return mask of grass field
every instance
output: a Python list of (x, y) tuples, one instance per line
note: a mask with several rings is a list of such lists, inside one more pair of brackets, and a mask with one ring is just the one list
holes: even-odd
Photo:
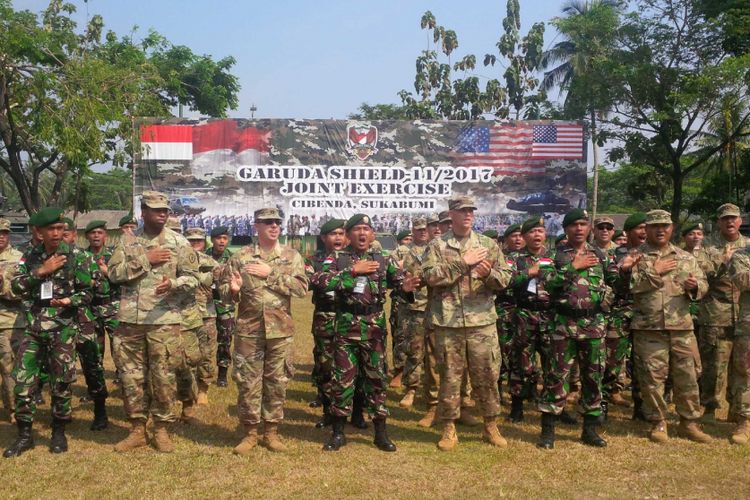
[[(74, 423), (69, 427), (70, 452), (54, 456), (47, 451), (50, 434), (49, 394), (39, 412), (35, 432), (37, 447), (17, 459), (0, 459), (1, 497), (47, 498), (160, 497), (319, 497), (527, 497), (750, 498), (750, 448), (730, 445), (727, 438), (733, 426), (725, 423), (710, 424), (705, 429), (717, 439), (710, 445), (698, 445), (675, 436), (663, 447), (646, 440), (647, 424), (630, 422), (628, 414), (614, 408), (605, 431), (610, 447), (600, 450), (586, 447), (577, 440), (581, 429), (560, 427), (555, 451), (540, 451), (535, 446), (539, 425), (538, 415), (527, 405), (527, 421), (520, 425), (501, 424), (501, 430), (509, 440), (509, 448), (498, 451), (481, 442), (480, 428), (458, 428), (460, 444), (451, 454), (436, 450), (440, 429), (425, 430), (416, 425), (425, 406), (418, 402), (415, 410), (405, 411), (396, 406), (401, 394), (389, 392), (391, 436), (398, 446), (398, 453), (383, 453), (373, 447), (371, 430), (356, 432), (348, 426), (349, 444), (337, 453), (323, 453), (320, 449), (329, 432), (312, 427), (320, 412), (307, 406), (314, 393), (309, 381), (312, 343), (309, 331), (311, 309), (307, 300), (293, 303), (297, 329), (295, 348), (297, 373), (287, 393), (286, 418), (280, 430), (291, 451), (277, 455), (258, 447), (250, 457), (237, 457), (230, 452), (241, 436), (237, 423), (236, 392), (233, 382), (228, 389), (210, 388), (210, 405), (199, 410), (203, 425), (192, 427), (175, 423), (176, 453), (164, 456), (148, 448), (124, 455), (112, 452), (113, 445), (128, 433), (120, 398), (110, 397), (110, 427), (106, 432), (90, 433), (91, 404), (78, 405), (78, 396), (84, 393), (81, 376), (76, 388)], [(15, 428), (6, 422), (0, 425), (0, 446), (7, 447), (15, 437)]]

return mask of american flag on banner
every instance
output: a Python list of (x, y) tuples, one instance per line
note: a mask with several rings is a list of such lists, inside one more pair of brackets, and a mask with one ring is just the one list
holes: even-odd
[(568, 123), (565, 124), (521, 124), (515, 125), (507, 124), (479, 126), (463, 129), (459, 134), (456, 150), (458, 162), (460, 166), (494, 167), (494, 175), (544, 175), (547, 162), (554, 160), (584, 160), (583, 125)]

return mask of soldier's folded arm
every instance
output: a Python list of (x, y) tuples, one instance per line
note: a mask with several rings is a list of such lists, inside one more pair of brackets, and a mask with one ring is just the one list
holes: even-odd
[(641, 260), (637, 265), (631, 277), (631, 284), (630, 288), (632, 293), (641, 293), (660, 289), (664, 286), (664, 281), (660, 275), (655, 270), (651, 262)]
[(198, 259), (194, 250), (190, 247), (186, 245), (178, 248), (177, 253), (177, 261), (176, 278), (171, 280), (171, 289), (175, 291), (190, 292), (195, 290), (199, 285), (199, 268)]
[(489, 259), (494, 262), (493, 268), (491, 269), (489, 274), (484, 278), (485, 285), (490, 289), (496, 291), (500, 291), (508, 287), (511, 281), (513, 275), (513, 271), (506, 261), (502, 252), (496, 244), (492, 244), (494, 245), (490, 252)]
[(313, 286), (320, 288), (326, 292), (337, 291), (352, 291), (356, 285), (356, 281), (352, 271), (351, 266), (339, 271), (337, 264), (337, 254), (330, 254), (324, 261), (320, 272), (315, 273), (311, 279)]
[(735, 253), (730, 260), (729, 269), (729, 275), (732, 282), (740, 291), (746, 291), (750, 290), (750, 257), (744, 253)]
[(288, 295), (299, 298), (304, 297), (308, 289), (309, 283), (308, 277), (305, 271), (305, 267), (301, 256), (297, 252), (293, 257), (290, 270), (284, 270), (277, 268), (272, 268), (271, 272), (266, 279), (266, 287), (273, 291), (284, 295)]
[(25, 263), (19, 265), (12, 279), (12, 284), (11, 288), (14, 294), (21, 298), (28, 298), (34, 289), (40, 286), (44, 279), (36, 277), (27, 266)]
[(470, 272), (470, 267), (461, 259), (456, 259), (452, 261), (448, 261), (440, 256), (440, 250), (437, 245), (431, 244), (427, 249), (422, 267), (422, 276), (429, 287), (446, 287), (451, 286), (462, 276)]

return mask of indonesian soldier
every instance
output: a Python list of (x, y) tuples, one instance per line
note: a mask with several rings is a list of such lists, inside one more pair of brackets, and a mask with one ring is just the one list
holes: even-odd
[(437, 348), (445, 356), (441, 361), (438, 416), (446, 424), (437, 448), (444, 451), (452, 450), (458, 442), (455, 425), (462, 412), (460, 390), (465, 369), (468, 365), (475, 400), (484, 419), (483, 439), (494, 446), (505, 447), (507, 443), (498, 430), (496, 419), (500, 412), (498, 383), (500, 360), (500, 350), (496, 326), (497, 315), (494, 305), (494, 294), (508, 286), (511, 276), (511, 270), (496, 242), (473, 231), (475, 201), (468, 197), (459, 197), (448, 202), (453, 229), (428, 245), (422, 266), (423, 278), (430, 288), (429, 321), (435, 329)]
[[(512, 287), (509, 287), (496, 294), (495, 301), (495, 307), (498, 317), (496, 324), (498, 333), (501, 356), (500, 377), (498, 381), (500, 393), (501, 402), (503, 397), (501, 386), (502, 378), (505, 377), (510, 385), (510, 373), (512, 342), (515, 331), (515, 324), (514, 326), (516, 304)], [(523, 237), (520, 241), (515, 236), (521, 234), (521, 224), (512, 224), (506, 228), (503, 234), (503, 246), (507, 241), (514, 250), (510, 251), (504, 247), (503, 250), (508, 264), (511, 265), (513, 259), (522, 248)]]
[(708, 289), (705, 275), (692, 255), (670, 243), (673, 229), (670, 213), (663, 210), (653, 210), (647, 213), (646, 223), (647, 241), (641, 248), (638, 258), (621, 263), (621, 268), (626, 269), (636, 260), (631, 279), (631, 290), (634, 300), (634, 310), (631, 327), (635, 349), (635, 368), (643, 399), (643, 412), (652, 425), (649, 438), (654, 442), (663, 443), (668, 440), (666, 420), (668, 409), (664, 397), (664, 384), (671, 370), (674, 387), (674, 403), (680, 418), (679, 430), (682, 435), (696, 442), (708, 442), (712, 439), (702, 432), (697, 422), (701, 414), (696, 373), (698, 353), (689, 307), (691, 299), (701, 299)]
[(512, 224), (505, 229), (503, 236), (503, 250), (506, 254), (510, 255), (521, 250), (524, 247), (525, 243), (521, 230), (521, 224)]
[[(406, 303), (403, 297), (395, 292), (391, 294), (391, 312), (389, 318), (392, 342), (393, 370), (390, 387), (399, 388), (402, 386), (403, 374), (407, 355), (405, 351), (407, 343), (403, 335), (403, 330), (401, 325), (403, 313), (401, 312), (406, 308)], [(403, 230), (397, 236), (398, 246), (392, 255), (398, 266), (402, 268), (404, 259), (408, 253), (412, 237), (411, 232), (407, 230)]]
[(611, 285), (617, 281), (618, 275), (614, 262), (600, 250), (587, 242), (591, 227), (586, 210), (574, 209), (566, 214), (562, 224), (567, 236), (567, 243), (557, 247), (554, 276), (548, 277), (546, 289), (551, 295), (555, 308), (555, 313), (550, 335), (549, 368), (539, 406), (542, 416), (542, 431), (537, 446), (544, 449), (554, 448), (555, 430), (555, 416), (561, 414), (565, 406), (569, 388), (569, 377), (574, 361), (578, 361), (582, 387), (580, 405), (584, 418), (581, 440), (589, 446), (606, 447), (606, 441), (598, 435), (597, 429), (602, 411), (602, 397), (601, 386), (606, 354), (604, 339), (606, 332), (606, 321), (604, 313), (611, 301)]
[[(215, 303), (216, 309), (217, 351), (216, 355), (218, 369), (217, 386), (226, 388), (228, 368), (231, 362), (231, 343), (235, 328), (235, 308), (233, 303), (224, 303), (218, 298)], [(230, 239), (228, 226), (219, 226), (210, 231), (211, 247), (204, 252), (222, 265), (227, 263), (232, 254), (228, 247)]]
[(125, 411), (131, 425), (130, 434), (115, 446), (115, 450), (121, 452), (147, 445), (146, 426), (149, 415), (154, 419), (155, 427), (152, 443), (159, 452), (172, 452), (174, 447), (168, 432), (168, 425), (176, 420), (173, 408), (176, 397), (176, 371), (183, 359), (181, 328), (182, 319), (181, 308), (186, 296), (194, 294), (197, 286), (198, 259), (185, 238), (166, 227), (169, 209), (167, 196), (160, 192), (144, 191), (141, 206), (143, 227), (131, 234), (125, 233), (109, 262), (109, 280), (120, 285), (120, 325), (114, 336), (116, 364), (121, 374)]
[(234, 450), (235, 454), (246, 455), (258, 444), (258, 426), (263, 420), (264, 432), (262, 443), (271, 451), (279, 452), (287, 450), (278, 434), (278, 425), (282, 420), (287, 385), (293, 374), (292, 352), (294, 325), (291, 314), (291, 297), (303, 298), (309, 288), (303, 259), (297, 251), (287, 246), (281, 246), (278, 241), (281, 231), (282, 218), (277, 208), (263, 208), (253, 213), (259, 239), (256, 244), (246, 246), (232, 256), (227, 263), (222, 278), (222, 293), (225, 301), (237, 303), (238, 313), (234, 344), (233, 377), (238, 387), (238, 408), (240, 423), (245, 427), (245, 436)]
[(730, 413), (736, 417), (737, 425), (731, 437), (733, 443), (742, 445), (750, 442), (750, 251), (747, 247), (735, 252), (730, 261), (728, 272), (734, 286), (740, 290), (739, 311), (733, 334), (734, 349), (731, 359), (731, 393), (733, 397), (731, 402)]
[[(731, 357), (733, 342), (733, 332), (738, 312), (739, 290), (734, 286), (726, 272), (726, 263), (733, 252), (750, 244), (750, 240), (739, 233), (739, 227), (741, 223), (740, 210), (736, 205), (728, 203), (720, 206), (717, 210), (718, 226), (719, 232), (711, 242), (707, 242), (706, 247), (707, 258), (712, 268), (707, 274), (709, 289), (707, 295), (700, 301), (698, 317), (699, 330), (697, 335), (703, 370), (700, 379), (701, 404), (705, 407), (704, 419), (710, 421), (714, 419), (715, 410), (719, 408), (724, 397), (724, 390), (727, 386), (727, 370)], [(732, 395), (730, 391), (726, 396), (731, 405)]]
[(36, 213), (36, 223), (43, 242), (24, 254), (12, 281), (12, 292), (32, 303), (26, 315), (28, 324), (17, 352), (14, 371), (15, 384), (15, 416), (19, 432), (17, 440), (4, 453), (5, 458), (19, 455), (33, 447), (32, 427), (36, 406), (32, 393), (37, 386), (40, 368), (39, 351), (46, 351), (52, 395), (52, 437), (49, 448), (52, 453), (62, 453), (68, 450), (65, 427), (71, 419), (71, 384), (75, 381), (76, 339), (78, 332), (76, 324), (76, 310), (90, 304), (98, 272), (96, 265), (86, 253), (63, 242), (62, 235), (65, 226), (62, 220), (62, 209), (48, 207)]
[(332, 413), (334, 417), (331, 439), (322, 447), (326, 451), (335, 451), (346, 444), (344, 426), (347, 416), (351, 414), (357, 376), (361, 374), (366, 379), (363, 385), (368, 411), (374, 423), (375, 433), (374, 444), (381, 450), (391, 452), (396, 451), (396, 447), (388, 437), (386, 427), (388, 412), (386, 408), (385, 355), (386, 327), (383, 307), (387, 290), (394, 289), (407, 294), (413, 291), (418, 284), (418, 278), (405, 277), (393, 258), (369, 247), (373, 232), (371, 219), (365, 214), (355, 214), (346, 223), (345, 228), (349, 242), (349, 246), (325, 259), (321, 271), (313, 276), (314, 286), (336, 293), (336, 312), (334, 346), (334, 373)]
[(132, 211), (125, 216), (121, 218), (118, 224), (121, 232), (123, 235), (127, 233), (133, 233), (137, 229), (138, 225), (137, 221), (133, 215)]

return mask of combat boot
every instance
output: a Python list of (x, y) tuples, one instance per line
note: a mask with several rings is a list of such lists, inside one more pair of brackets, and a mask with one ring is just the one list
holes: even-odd
[(471, 427), (478, 426), (481, 422), (471, 414), (466, 408), (461, 410), (458, 422), (463, 425)]
[(399, 370), (394, 375), (389, 384), (390, 389), (391, 388), (401, 388), (402, 386), (402, 372), (403, 371)]
[(501, 434), (497, 426), (496, 417), (485, 417), (484, 421), (483, 440), (496, 447), (506, 448), (508, 444), (505, 438)]
[(65, 432), (66, 420), (53, 419), (52, 426), (52, 434), (49, 449), (50, 452), (56, 454), (63, 453), (68, 451), (68, 444)]
[(578, 421), (575, 415), (572, 415), (566, 411), (568, 410), (563, 409), (563, 411), (556, 417), (562, 424), (569, 425), (577, 425)]
[(623, 397), (621, 392), (613, 392), (609, 398), (609, 402), (617, 406), (627, 407), (631, 407), (630, 402)]
[(521, 396), (517, 396), (513, 395), (511, 401), (511, 408), (510, 412), (508, 416), (508, 420), (513, 423), (518, 423), (524, 421), (523, 403), (523, 399)]
[(332, 434), (329, 440), (324, 444), (323, 449), (325, 451), (337, 451), (346, 444), (346, 440), (344, 432), (344, 428), (346, 421), (346, 417), (337, 416), (333, 416), (332, 429)]
[(747, 444), (750, 440), (750, 421), (746, 418), (742, 418), (731, 436), (731, 440), (734, 444), (743, 445)]
[(351, 425), (358, 429), (367, 429), (368, 425), (364, 417), (364, 403), (365, 405), (364, 396), (360, 393), (354, 395), (354, 397), (352, 413), (350, 421)]
[(152, 443), (156, 450), (162, 453), (172, 453), (174, 450), (174, 445), (169, 435), (166, 422), (156, 422)]
[(408, 409), (413, 406), (416, 393), (415, 389), (408, 389), (404, 396), (399, 403), (400, 408)]
[(631, 419), (632, 420), (648, 421), (647, 420), (643, 412), (642, 405), (643, 401), (639, 396), (633, 395), (633, 413)]
[(108, 418), (106, 408), (106, 398), (96, 398), (94, 401), (94, 418), (90, 427), (90, 431), (100, 431), (106, 429), (108, 426)]
[(660, 444), (666, 443), (669, 439), (666, 422), (663, 420), (652, 422), (652, 426), (649, 434), (649, 438), (652, 442)]
[(715, 409), (713, 408), (706, 408), (703, 415), (702, 414), (701, 421), (704, 423), (716, 423)]
[(115, 445), (114, 450), (117, 452), (126, 452), (141, 447), (147, 446), (146, 433), (146, 422), (141, 420), (131, 420), (131, 429), (129, 434), (126, 438)]
[(278, 433), (278, 423), (274, 422), (265, 422), (264, 427), (263, 444), (269, 451), (276, 452), (284, 452), (288, 450), (287, 446), (282, 442)]
[(196, 425), (200, 424), (200, 422), (196, 415), (196, 410), (194, 401), (182, 401), (182, 411), (180, 419), (184, 424), (192, 425)]
[(702, 431), (696, 420), (692, 420), (681, 418), (678, 429), (678, 433), (683, 437), (695, 442), (702, 443), (709, 443), (713, 440), (710, 436)]
[(198, 392), (196, 401), (197, 405), (201, 406), (205, 406), (209, 404), (208, 395), (208, 385), (202, 382), (198, 382)]
[(442, 451), (449, 451), (453, 450), (458, 443), (458, 438), (457, 436), (455, 424), (453, 420), (446, 420), (441, 438), (437, 445), (438, 449)]
[(434, 425), (436, 421), (437, 405), (430, 405), (425, 416), (417, 423), (421, 427), (429, 428)]
[(373, 419), (374, 429), (374, 440), (373, 442), (379, 450), (387, 452), (393, 452), (397, 451), (396, 445), (389, 439), (387, 432), (386, 418), (377, 418)]
[(326, 404), (323, 407), (323, 415), (320, 421), (315, 424), (315, 427), (319, 429), (332, 425), (333, 418), (330, 412), (330, 405)]
[(537, 448), (548, 449), (553, 449), (555, 440), (555, 423), (557, 419), (555, 414), (551, 413), (542, 412), (541, 421), (541, 431), (539, 439), (537, 443)]
[(247, 424), (245, 427), (245, 435), (239, 444), (233, 449), (233, 453), (239, 455), (246, 455), (250, 453), (250, 451), (256, 447), (258, 442), (258, 424)]
[(581, 436), (581, 441), (585, 444), (595, 447), (607, 447), (607, 442), (597, 433), (597, 429), (599, 422), (599, 417), (592, 415), (584, 415), (584, 419), (583, 428)]
[(15, 457), (19, 456), (25, 452), (34, 448), (34, 442), (32, 432), (32, 422), (21, 421), (17, 421), (16, 424), (18, 431), (18, 435), (16, 441), (8, 448), (4, 451), (3, 456), (7, 458)]
[(227, 382), (227, 377), (228, 367), (220, 366), (218, 368), (218, 373), (216, 385), (219, 387), (227, 387), (228, 383)]

